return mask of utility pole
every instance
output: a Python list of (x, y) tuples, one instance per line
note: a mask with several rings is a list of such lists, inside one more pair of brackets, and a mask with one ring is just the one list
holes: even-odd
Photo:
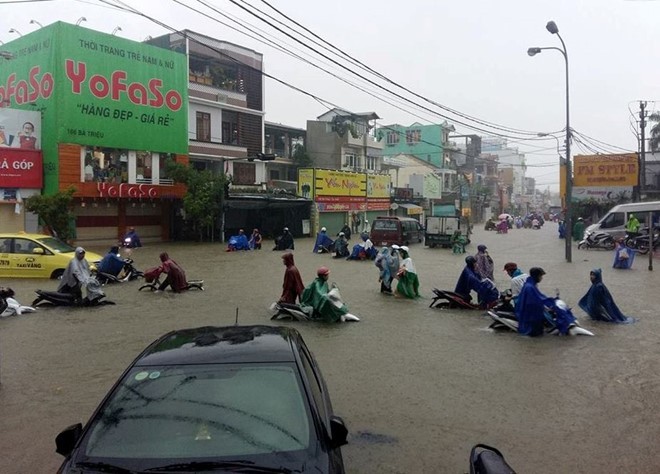
[(640, 158), (639, 181), (639, 201), (641, 201), (644, 194), (645, 182), (645, 140), (646, 110), (645, 110), (647, 103), (644, 101), (640, 101), (640, 126), (641, 130), (640, 141)]

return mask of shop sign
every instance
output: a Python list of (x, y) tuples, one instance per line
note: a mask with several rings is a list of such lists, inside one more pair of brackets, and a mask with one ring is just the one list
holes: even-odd
[(638, 183), (638, 157), (636, 153), (631, 153), (627, 154), (595, 155), (578, 155), (574, 157), (574, 166), (573, 187), (588, 187), (595, 186), (599, 187), (608, 186), (636, 186)]
[(389, 174), (385, 175), (381, 175), (367, 174), (367, 198), (390, 198), (391, 181), (391, 177)]
[(114, 198), (128, 198), (147, 199), (160, 197), (159, 187), (157, 186), (142, 184), (138, 184), (118, 183), (120, 184), (100, 182), (97, 185), (97, 189), (99, 193), (99, 197)]
[(389, 199), (369, 199), (367, 202), (367, 210), (372, 211), (389, 211), (391, 203)]
[(317, 202), (317, 205), (319, 212), (330, 212), (353, 211), (367, 211), (367, 203), (363, 201), (359, 203), (355, 202)]
[(617, 187), (613, 186), (609, 187), (596, 187), (589, 186), (587, 187), (574, 187), (572, 191), (572, 201), (593, 200), (603, 202), (625, 202), (632, 199), (633, 186), (625, 186)]
[(298, 195), (306, 198), (310, 199), (314, 197), (314, 168), (299, 168), (298, 171)]
[(367, 175), (364, 173), (359, 173), (336, 170), (315, 169), (315, 196), (339, 196), (366, 197), (367, 193)]
[(0, 148), (0, 188), (18, 188), (41, 189), (43, 185), (43, 167), (42, 152), (37, 150), (27, 150), (4, 148)]

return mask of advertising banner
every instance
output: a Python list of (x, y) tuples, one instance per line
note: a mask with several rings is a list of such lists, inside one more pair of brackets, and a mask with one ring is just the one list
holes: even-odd
[(48, 123), (54, 140), (66, 143), (187, 154), (188, 102), (187, 96), (188, 76), (186, 55), (169, 50), (76, 26), (60, 22), (56, 22), (13, 41), (3, 47), (14, 56), (12, 60), (0, 62), (0, 100), (9, 107), (24, 108), (32, 107), (43, 113), (44, 123)]
[(314, 199), (314, 168), (299, 168), (298, 171), (298, 195), (310, 199)]
[(315, 169), (315, 196), (359, 196), (366, 197), (367, 189), (367, 175), (364, 173), (358, 173), (335, 170)]
[(367, 197), (372, 198), (390, 198), (391, 181), (391, 177), (389, 174), (385, 175), (377, 175), (367, 174)]
[(602, 187), (590, 186), (588, 187), (574, 187), (572, 191), (572, 201), (578, 201), (590, 199), (603, 202), (613, 202), (628, 201), (632, 199), (633, 186), (620, 186)]
[(35, 150), (28, 150), (0, 147), (0, 188), (22, 188), (41, 189), (43, 185), (43, 168), (42, 155), (41, 151)]
[(638, 162), (638, 157), (636, 153), (631, 153), (627, 154), (597, 155), (576, 155), (574, 158), (573, 175), (573, 183), (574, 187), (588, 187), (595, 186), (599, 187), (610, 186), (636, 186), (638, 183), (638, 175), (639, 171)]
[(41, 117), (39, 112), (5, 108), (0, 108), (0, 151), (5, 148), (9, 147), (27, 150), (37, 150), (41, 149)]
[(437, 199), (441, 198), (441, 182), (439, 177), (434, 175), (429, 174), (424, 176), (423, 191), (423, 196), (426, 198)]

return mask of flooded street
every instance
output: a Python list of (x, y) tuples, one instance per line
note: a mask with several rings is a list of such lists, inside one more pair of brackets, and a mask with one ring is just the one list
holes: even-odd
[[(467, 473), (469, 449), (479, 441), (499, 447), (517, 472), (543, 473), (657, 472), (660, 465), (658, 412), (660, 408), (660, 324), (658, 314), (660, 262), (656, 257), (654, 272), (647, 271), (647, 257), (637, 256), (632, 271), (612, 270), (612, 252), (573, 250), (573, 264), (564, 262), (564, 241), (557, 238), (556, 224), (548, 223), (540, 230), (513, 230), (504, 236), (477, 228), (469, 252), (475, 253), (477, 244), (486, 244), (495, 262), (495, 278), (499, 290), (509, 286), (503, 263), (514, 261), (525, 270), (538, 265), (547, 271), (539, 289), (552, 296), (556, 287), (585, 327), (597, 337), (548, 337), (533, 339), (488, 330), (489, 319), (480, 312), (429, 309), (432, 287), (453, 290), (464, 260), (447, 249), (430, 249), (420, 244), (410, 246), (424, 297), (414, 302), (381, 295), (374, 263), (339, 260), (311, 253), (313, 239), (297, 239), (295, 258), (306, 285), (313, 279), (317, 266), (327, 265), (351, 312), (362, 317), (362, 322), (333, 325), (282, 322), (297, 328), (316, 357), (326, 378), (336, 413), (344, 418), (350, 431), (349, 444), (343, 448), (345, 465), (349, 473)], [(55, 453), (54, 437), (67, 425), (85, 421), (123, 370), (144, 347), (168, 330), (185, 327), (234, 324), (237, 307), (239, 324), (271, 324), (268, 306), (280, 296), (284, 268), (279, 252), (271, 252), (272, 242), (265, 242), (263, 251), (226, 253), (222, 244), (152, 244), (133, 253), (137, 268), (156, 266), (159, 252), (165, 250), (184, 267), (189, 279), (204, 278), (206, 291), (181, 294), (138, 292), (139, 281), (105, 287), (108, 298), (118, 304), (94, 308), (44, 308), (35, 313), (0, 320), (0, 473), (53, 473), (63, 459)], [(589, 270), (602, 266), (604, 280), (623, 312), (640, 320), (633, 325), (619, 326), (590, 322), (576, 304), (590, 286)], [(20, 302), (29, 305), (37, 288), (54, 290), (57, 282), (44, 280), (4, 280), (0, 285), (13, 287)]]

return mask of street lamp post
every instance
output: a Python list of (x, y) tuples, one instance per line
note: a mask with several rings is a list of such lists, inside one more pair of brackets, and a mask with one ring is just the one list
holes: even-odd
[(565, 244), (565, 259), (569, 264), (572, 260), (572, 244), (571, 240), (572, 226), (572, 170), (570, 146), (571, 142), (570, 113), (569, 88), (569, 68), (567, 50), (564, 42), (554, 21), (549, 21), (545, 28), (552, 34), (557, 35), (563, 48), (553, 47), (533, 47), (528, 49), (528, 56), (534, 56), (544, 50), (557, 50), (563, 55), (565, 62), (565, 79), (566, 85), (565, 89), (566, 107), (566, 133), (565, 184), (566, 191), (565, 196), (565, 207), (566, 211), (565, 222), (566, 233)]

